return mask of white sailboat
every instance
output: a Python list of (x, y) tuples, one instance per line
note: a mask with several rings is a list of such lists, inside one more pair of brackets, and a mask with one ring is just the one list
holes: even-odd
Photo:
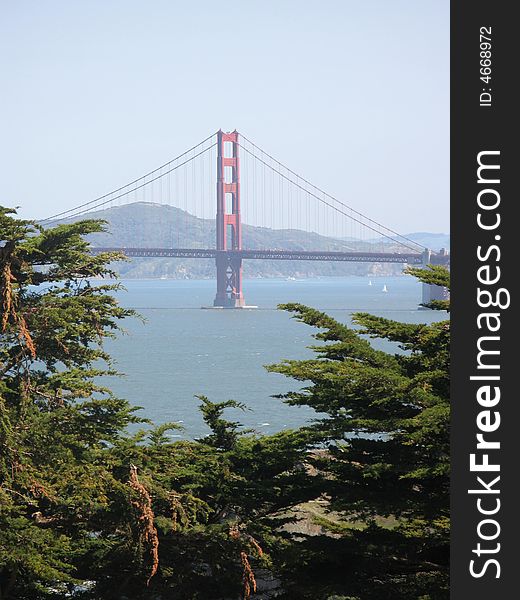
[(372, 286), (372, 282), (370, 279), (368, 285), (371, 286)]
[(384, 284), (382, 291), (382, 292), (386, 292), (384, 293), (388, 292), (388, 290), (386, 284)]

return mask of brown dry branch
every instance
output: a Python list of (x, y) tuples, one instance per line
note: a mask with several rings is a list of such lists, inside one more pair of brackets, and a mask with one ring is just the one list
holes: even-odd
[(237, 541), (240, 539), (241, 535), (237, 524), (231, 524), (229, 530), (229, 535), (233, 540)]
[(27, 327), (25, 319), (20, 315), (18, 315), (19, 338), (23, 342), (25, 342), (25, 345), (34, 360), (36, 357), (36, 348), (29, 331)]
[(258, 556), (262, 557), (263, 555), (263, 550), (258, 542), (253, 536), (249, 535), (248, 534), (248, 539), (251, 544), (256, 550), (258, 554)]
[(18, 314), (16, 310), (15, 293), (13, 288), (13, 284), (16, 280), (11, 270), (11, 265), (9, 261), (10, 254), (6, 251), (7, 245), (3, 249), (4, 251), (1, 257), (3, 263), (0, 273), (0, 290), (2, 315), (1, 322), (1, 332), (4, 333), (10, 320), (18, 327), (18, 336), (22, 343), (24, 343), (32, 358), (36, 358), (36, 349), (25, 320), (23, 316)]
[(56, 344), (61, 348), (64, 353), (64, 354), (68, 355), (70, 353), (68, 347), (58, 338), (56, 338)]
[(255, 577), (250, 564), (247, 553), (245, 551), (241, 551), (241, 560), (243, 567), (243, 600), (249, 600), (252, 592), (255, 593), (257, 588), (256, 581)]
[(159, 544), (158, 533), (154, 523), (154, 515), (152, 505), (151, 497), (148, 491), (139, 481), (137, 473), (137, 467), (131, 464), (130, 469), (130, 475), (129, 484), (132, 489), (136, 491), (139, 497), (138, 500), (132, 500), (131, 502), (138, 514), (138, 518), (140, 527), (140, 539), (143, 544), (149, 547), (152, 561), (152, 565), (150, 574), (147, 580), (147, 586), (153, 576), (157, 573), (159, 562), (159, 557), (158, 550)]
[[(241, 549), (240, 556), (243, 569), (243, 573), (242, 577), (243, 581), (243, 600), (250, 600), (251, 594), (256, 592), (257, 586), (255, 576), (249, 561), (248, 553)], [(263, 551), (260, 545), (254, 537), (249, 534), (240, 532), (239, 525), (235, 523), (230, 525), (229, 530), (230, 537), (235, 541), (243, 540), (249, 542), (257, 552), (258, 556), (263, 556)]]
[(1, 304), (2, 312), (1, 331), (5, 332), (7, 325), (13, 309), (13, 292), (12, 288), (13, 276), (12, 277), (9, 261), (4, 263), (0, 276)]

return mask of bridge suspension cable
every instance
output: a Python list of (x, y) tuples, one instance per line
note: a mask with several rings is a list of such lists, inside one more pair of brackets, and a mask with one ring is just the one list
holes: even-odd
[[(382, 245), (381, 251), (389, 251), (386, 245), (390, 241), (409, 251), (422, 254), (424, 246), (368, 217), (310, 182), (265, 151), (241, 133), (238, 144), (244, 153), (242, 190), (246, 202), (242, 202), (242, 211), (249, 216), (248, 223), (259, 231), (250, 245), (246, 240), (245, 248), (258, 249), (268, 240), (259, 230), (263, 227), (280, 231), (276, 243), (288, 248), (298, 248), (303, 241), (301, 233), (306, 232), (309, 238), (307, 242), (320, 249), (343, 251), (375, 251), (375, 242)], [(66, 219), (72, 219), (110, 205), (119, 199), (133, 195), (133, 203), (139, 199), (146, 202), (147, 189), (153, 203), (158, 198), (154, 194), (155, 182), (161, 181), (157, 184), (161, 198), (167, 193), (168, 202), (182, 211), (175, 215), (177, 242), (179, 248), (182, 237), (187, 240), (195, 225), (188, 223), (192, 216), (199, 220), (196, 228), (210, 233), (214, 227), (211, 220), (214, 213), (213, 186), (216, 182), (214, 166), (203, 164), (213, 157), (212, 151), (217, 145), (217, 131), (188, 150), (142, 176), (97, 198), (55, 214), (40, 221), (43, 226)], [(185, 170), (175, 174), (173, 192), (170, 177), (164, 178), (185, 166)], [(170, 244), (173, 248), (173, 229), (169, 234)], [(253, 233), (248, 228), (246, 238)], [(205, 155), (201, 162), (194, 160)], [(342, 215), (346, 219), (338, 219), (336, 215)]]
[[(88, 202), (83, 203), (65, 211), (60, 212), (39, 221), (40, 224), (46, 224), (55, 221), (75, 217), (97, 209), (139, 189), (165, 176), (190, 162), (216, 146), (216, 142), (186, 160), (163, 173), (162, 170), (168, 167), (182, 158), (195, 150), (216, 136), (216, 131), (197, 144), (176, 157), (153, 170), (128, 183), (127, 184), (102, 195)], [(147, 181), (146, 179), (157, 172), (161, 173), (157, 176)], [(116, 196), (112, 196), (123, 190), (128, 190)], [(136, 186), (133, 185), (145, 180), (143, 184)]]
[[(294, 171), (265, 151), (241, 133), (240, 137), (263, 155), (290, 174), (297, 178), (295, 181), (283, 173), (263, 158), (257, 155), (243, 144), (239, 145), (243, 150), (272, 171), (299, 189), (306, 192), (321, 203), (372, 231), (411, 250), (421, 252), (427, 249), (426, 247), (415, 241), (368, 217), (312, 183)], [(320, 197), (315, 193), (309, 190), (301, 182), (302, 182), (316, 191), (347, 210), (352, 214), (348, 213)]]

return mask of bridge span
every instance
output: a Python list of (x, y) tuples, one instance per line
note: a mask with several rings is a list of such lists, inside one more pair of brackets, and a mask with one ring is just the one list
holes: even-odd
[(240, 250), (194, 249), (173, 248), (103, 247), (93, 247), (91, 251), (95, 254), (106, 252), (120, 252), (129, 258), (143, 257), (152, 258), (205, 258), (216, 259), (220, 257), (238, 260), (246, 259), (269, 260), (327, 261), (340, 262), (354, 262), (369, 263), (373, 262), (407, 264), (419, 265), (425, 262), (425, 254), (413, 253), (393, 253), (375, 252), (367, 253), (357, 252), (311, 251), (273, 249), (253, 250), (244, 249)]
[[(166, 196), (169, 208), (176, 207), (176, 224), (166, 235), (159, 220), (149, 224), (134, 219), (127, 223), (129, 233), (123, 237), (119, 247), (108, 246), (109, 242), (102, 242), (103, 247), (92, 247), (92, 253), (120, 252), (128, 257), (202, 259), (215, 259), (217, 288), (214, 303), (215, 307), (238, 308), (245, 306), (242, 277), (242, 260), (280, 260), (373, 263), (394, 263), (406, 265), (449, 264), (449, 255), (445, 252), (434, 253), (415, 241), (377, 222), (303, 178), (239, 133), (219, 130), (180, 155), (143, 176), (102, 196), (51, 216), (41, 222), (44, 226), (79, 218), (102, 217), (96, 210), (110, 208), (117, 212), (124, 203), (141, 201), (148, 206), (157, 206), (156, 198)], [(210, 236), (199, 233), (205, 224), (211, 224)], [(149, 247), (145, 239), (157, 239), (157, 247)], [(188, 217), (197, 221), (189, 231), (186, 225)], [(423, 295), (423, 302), (432, 297), (431, 290)], [(320, 248), (316, 250), (303, 250), (299, 247)], [(204, 206), (207, 201), (210, 212), (206, 214)], [(305, 243), (301, 238), (304, 233), (309, 236)], [(242, 227), (244, 219), (250, 227)], [(186, 247), (191, 241), (195, 247)], [(139, 237), (146, 230), (147, 236)]]

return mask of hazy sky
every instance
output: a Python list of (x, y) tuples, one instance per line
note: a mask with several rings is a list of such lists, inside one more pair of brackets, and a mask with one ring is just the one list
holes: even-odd
[(181, 0), (0, 0), (0, 205), (21, 205), (23, 216), (41, 218), (92, 199), (151, 170), (219, 129), (240, 131), (297, 172), (364, 213), (398, 231), (449, 231), (449, 0), (240, 0)]

